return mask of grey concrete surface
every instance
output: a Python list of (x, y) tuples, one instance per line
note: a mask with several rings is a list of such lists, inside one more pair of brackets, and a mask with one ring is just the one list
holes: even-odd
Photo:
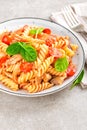
[[(68, 88), (62, 91), (49, 96), (34, 98), (28, 98), (18, 97), (6, 94), (2, 92), (0, 92), (0, 130), (87, 130), (87, 90), (83, 90), (79, 87), (75, 87), (71, 92)], [(10, 0), (0, 0), (0, 22), (4, 21), (5, 20), (14, 18), (19, 17), (27, 17), (25, 16), (32, 17), (38, 17), (42, 18), (49, 19), (51, 12), (59, 11), (61, 8), (67, 4), (79, 2), (87, 1), (87, 0), (37, 0), (14, 0), (16, 1)]]

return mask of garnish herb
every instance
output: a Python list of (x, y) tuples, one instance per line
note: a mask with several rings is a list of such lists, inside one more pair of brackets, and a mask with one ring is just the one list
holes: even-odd
[(8, 46), (7, 51), (6, 49), (7, 54), (11, 55), (20, 54), (21, 54), (21, 55), (26, 61), (31, 62), (35, 61), (37, 57), (37, 52), (32, 46), (28, 45), (23, 42), (18, 42), (14, 43)]
[(63, 58), (57, 58), (59, 59), (55, 62), (54, 66), (57, 71), (62, 72), (66, 70), (69, 64), (67, 58), (65, 57)]
[(41, 28), (37, 28), (39, 29), (31, 29), (29, 33), (33, 35), (37, 35), (41, 33), (43, 33), (41, 32), (45, 29)]
[(35, 35), (36, 33), (36, 29), (31, 29), (29, 32), (30, 34)]
[(20, 46), (18, 42), (14, 43), (8, 46), (7, 51), (6, 49), (7, 54), (12, 55), (14, 55), (20, 53), (21, 46)]
[(78, 77), (73, 83), (70, 88), (71, 89), (73, 89), (76, 85), (80, 84), (81, 80), (82, 81), (84, 74), (84, 70), (82, 70), (82, 71)]

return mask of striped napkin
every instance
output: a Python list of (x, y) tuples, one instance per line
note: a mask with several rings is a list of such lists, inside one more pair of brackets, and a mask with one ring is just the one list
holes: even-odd
[[(62, 12), (55, 12), (51, 14), (50, 18), (54, 22), (58, 23), (68, 28), (70, 31), (71, 29), (69, 27), (66, 22), (62, 14)], [(84, 52), (85, 52), (85, 60), (87, 64), (87, 43), (84, 38), (80, 35), (80, 33), (76, 33), (76, 32), (72, 31), (79, 39), (81, 42), (84, 49)], [(84, 67), (84, 76), (81, 82), (81, 86), (82, 88), (87, 88), (87, 68), (86, 67)], [(84, 14), (85, 15), (85, 18), (87, 14), (86, 13)], [(77, 8), (77, 6), (80, 6), (77, 4), (77, 6), (75, 6)], [(81, 12), (80, 15), (81, 15)], [(75, 4), (74, 4), (75, 5)], [(73, 6), (74, 7), (74, 6)], [(78, 8), (79, 9), (79, 8)], [(87, 8), (86, 8), (87, 9)], [(85, 12), (85, 11), (84, 12)], [(83, 15), (83, 14), (82, 14)], [(87, 34), (86, 35), (87, 35)]]

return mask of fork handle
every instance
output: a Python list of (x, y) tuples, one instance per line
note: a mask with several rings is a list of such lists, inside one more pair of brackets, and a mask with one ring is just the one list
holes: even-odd
[(81, 22), (81, 23), (83, 26), (83, 31), (81, 32), (86, 32), (87, 34), (87, 25), (84, 18), (82, 18), (78, 16), (78, 18)]
[(86, 32), (87, 34), (87, 26), (85, 24), (84, 28), (84, 32)]

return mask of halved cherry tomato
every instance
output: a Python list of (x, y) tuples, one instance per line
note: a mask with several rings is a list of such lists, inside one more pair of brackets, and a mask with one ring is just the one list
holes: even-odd
[(42, 37), (42, 34), (38, 34), (37, 37), (39, 39), (43, 38)]
[(30, 72), (32, 70), (33, 66), (33, 64), (32, 63), (24, 62), (20, 65), (20, 69), (21, 71), (27, 73), (25, 72)]
[(9, 35), (4, 35), (2, 38), (2, 42), (8, 45), (10, 45), (10, 44), (12, 41), (11, 37), (7, 36)]
[(45, 41), (47, 46), (51, 47), (53, 43), (54, 44), (56, 42), (56, 38), (52, 36), (50, 36), (45, 40), (47, 41)]
[(7, 61), (6, 60), (9, 58), (6, 56), (2, 56), (4, 57), (0, 58), (0, 68), (1, 68), (3, 63)]
[(75, 74), (76, 70), (76, 69), (75, 65), (71, 64), (71, 66), (70, 64), (67, 70), (67, 76), (73, 76)]
[(51, 29), (47, 28), (46, 27), (43, 31), (44, 33), (51, 34)]
[(42, 34), (38, 34), (37, 37), (38, 39), (45, 40), (49, 37), (49, 35), (45, 33), (40, 33)]
[(57, 59), (61, 57), (62, 55), (62, 54), (57, 48), (49, 47), (49, 51), (48, 52), (50, 56), (54, 56), (55, 59)]

